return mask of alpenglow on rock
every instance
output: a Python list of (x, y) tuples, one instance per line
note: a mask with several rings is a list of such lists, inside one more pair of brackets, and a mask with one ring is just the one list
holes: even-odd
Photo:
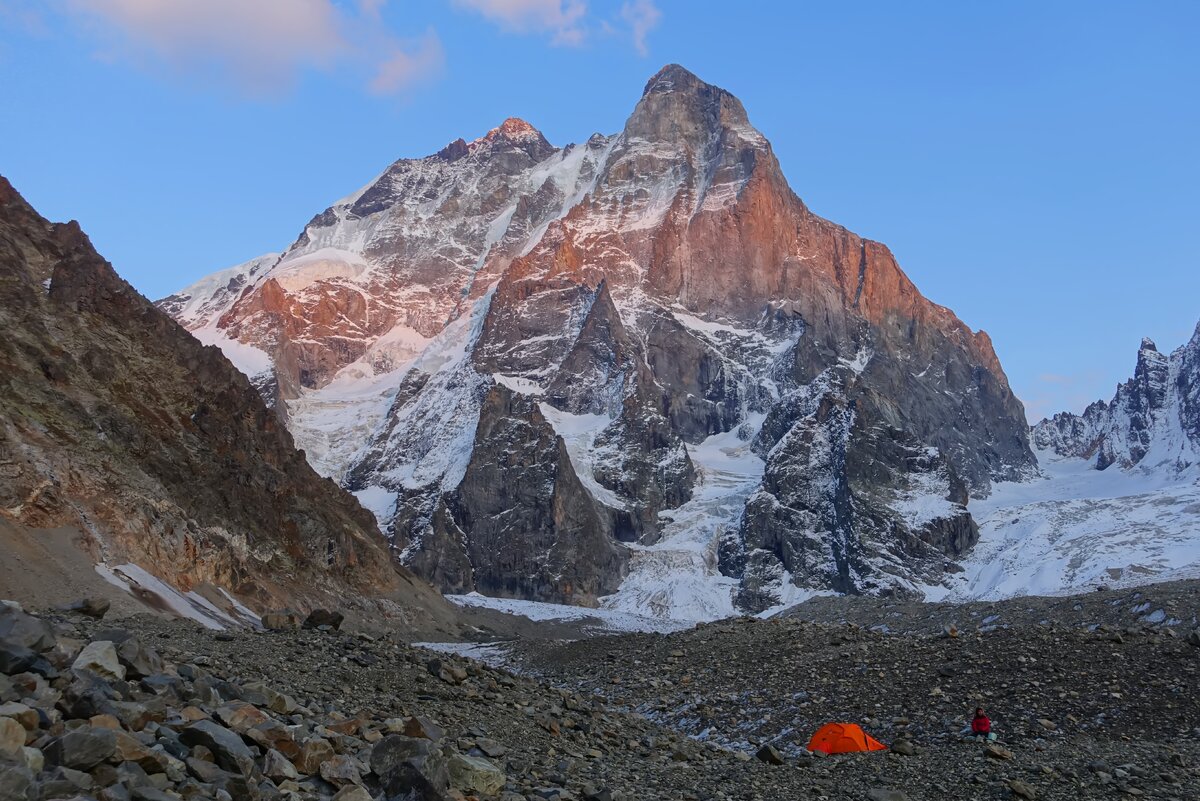
[(527, 123), (511, 119), (474, 142), (457, 141), (430, 157), (397, 161), (375, 181), (316, 216), (283, 255), (254, 260), (160, 302), (203, 341), (220, 344), (269, 397), (316, 468), (353, 491), (375, 513), (400, 560), (445, 589), (699, 616), (768, 608), (805, 591), (902, 592), (937, 582), (979, 536), (965, 503), (997, 481), (1022, 477), (1035, 466), (1022, 413), (988, 339), (921, 295), (886, 248), (813, 214), (790, 189), (769, 144), (733, 95), (672, 64), (651, 77), (622, 132), (557, 149)]

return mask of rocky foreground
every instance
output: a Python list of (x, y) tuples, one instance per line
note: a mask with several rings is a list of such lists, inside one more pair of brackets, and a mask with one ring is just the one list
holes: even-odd
[[(1171, 599), (1176, 615), (1161, 622), (1090, 627), (965, 618), (931, 633), (893, 634), (849, 624), (793, 620), (728, 620), (672, 635), (629, 635), (558, 644), (526, 642), (510, 648), (520, 673), (374, 635), (339, 631), (336, 615), (301, 628), (285, 616), (268, 618), (277, 631), (211, 632), (189, 622), (144, 615), (108, 622), (95, 607), (35, 616), (0, 606), (0, 799), (174, 799), (489, 799), (547, 801), (622, 799), (961, 799), (1200, 798), (1200, 633), (1195, 632), (1196, 588), (1187, 586)], [(801, 748), (813, 730), (827, 720), (857, 721), (892, 748), (889, 752), (824, 758)], [(965, 717), (977, 703), (989, 708), (1002, 738), (987, 747), (960, 738)]]

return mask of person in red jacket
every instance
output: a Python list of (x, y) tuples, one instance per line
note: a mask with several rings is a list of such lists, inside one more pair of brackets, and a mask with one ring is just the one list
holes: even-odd
[(974, 737), (986, 739), (990, 739), (991, 729), (991, 722), (984, 712), (983, 708), (980, 707), (975, 710), (974, 716), (971, 722), (971, 733)]

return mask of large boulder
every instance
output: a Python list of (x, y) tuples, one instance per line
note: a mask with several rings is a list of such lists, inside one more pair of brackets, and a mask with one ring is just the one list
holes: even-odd
[(370, 759), (371, 770), (379, 778), (388, 797), (400, 796), (418, 801), (445, 801), (445, 792), (449, 786), (449, 774), (446, 760), (432, 741), (421, 738), (412, 738), (394, 734), (386, 737), (373, 747)]
[(122, 680), (126, 677), (126, 669), (119, 659), (116, 647), (113, 642), (101, 640), (92, 642), (85, 646), (74, 661), (72, 667), (77, 670), (87, 670), (104, 678)]
[(451, 785), (462, 792), (472, 791), (484, 795), (492, 795), (498, 793), (504, 785), (506, 780), (504, 772), (492, 762), (484, 758), (455, 753), (449, 758), (448, 769)]
[(53, 648), (58, 640), (53, 628), (50, 624), (15, 607), (0, 605), (0, 642), (26, 647), (37, 652), (43, 652)]
[(304, 621), (303, 628), (308, 629), (314, 629), (326, 626), (334, 630), (339, 630), (344, 620), (344, 615), (336, 610), (320, 609), (314, 609), (307, 617)]
[(131, 678), (141, 678), (161, 673), (163, 669), (163, 663), (161, 658), (155, 650), (145, 645), (137, 637), (131, 637), (121, 642), (117, 647), (117, 656), (120, 663), (126, 670), (127, 676)]
[(255, 767), (254, 754), (236, 733), (210, 720), (201, 720), (188, 725), (180, 734), (180, 741), (189, 746), (201, 745), (209, 749), (213, 754), (217, 764), (227, 771), (248, 775)]
[(85, 726), (72, 730), (52, 741), (42, 750), (47, 763), (75, 770), (85, 771), (89, 770), (113, 756), (117, 747), (116, 731), (107, 728)]

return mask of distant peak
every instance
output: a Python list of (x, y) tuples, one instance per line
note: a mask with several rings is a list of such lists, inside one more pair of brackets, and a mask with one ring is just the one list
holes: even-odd
[(1140, 350), (1146, 351), (1146, 350), (1158, 352), (1155, 342), (1150, 337), (1144, 337), (1141, 342)]
[(666, 92), (697, 87), (707, 85), (693, 73), (680, 65), (672, 63), (661, 68), (646, 84), (642, 96), (655, 92)]
[(482, 139), (491, 140), (502, 137), (512, 140), (529, 139), (543, 139), (541, 132), (525, 121), (516, 117), (509, 117), (498, 126), (490, 130)]

